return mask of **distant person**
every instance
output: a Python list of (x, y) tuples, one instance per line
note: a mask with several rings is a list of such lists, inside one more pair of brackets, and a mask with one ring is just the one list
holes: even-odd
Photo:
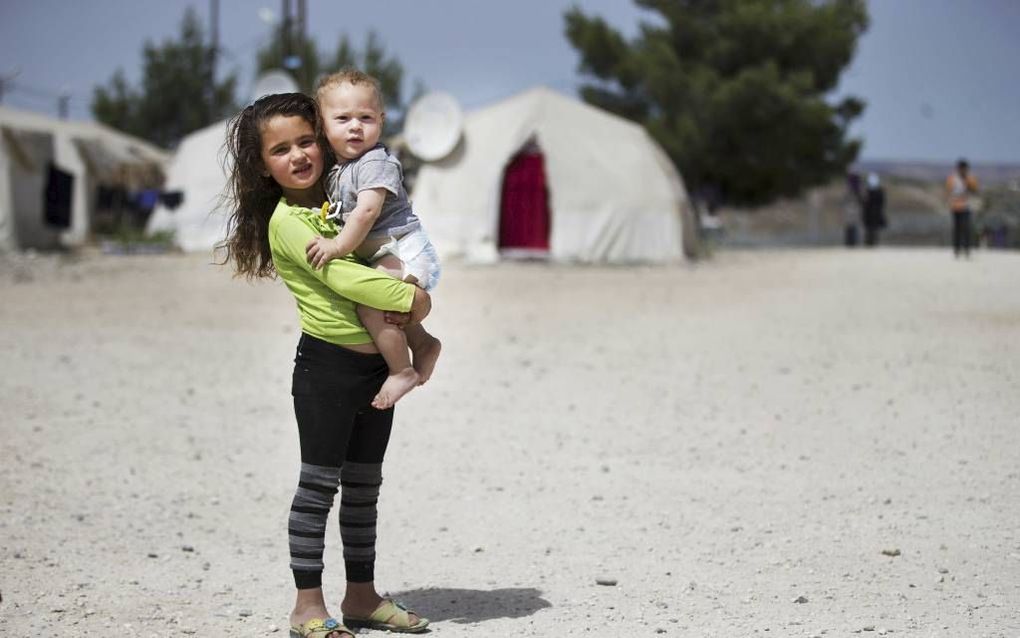
[[(236, 274), (251, 278), (280, 277), (296, 300), (301, 326), (292, 375), (292, 394), (300, 447), (300, 473), (290, 512), (288, 531), (291, 568), (296, 589), (290, 635), (300, 638), (354, 638), (355, 633), (344, 624), (407, 633), (424, 632), (429, 621), (378, 594), (374, 584), (377, 501), (382, 480), (382, 465), (393, 425), (394, 408), (377, 409), (371, 404), (388, 376), (388, 366), (357, 314), (356, 306), (368, 306), (392, 313), (388, 319), (397, 323), (420, 321), (430, 310), (429, 295), (421, 288), (364, 265), (353, 255), (332, 261), (326, 268), (314, 268), (308, 261), (305, 246), (319, 234), (336, 235), (337, 223), (322, 216), (326, 196), (322, 180), (327, 154), (314, 99), (299, 93), (269, 95), (254, 102), (231, 120), (226, 146), (233, 161), (229, 185), (233, 201), (225, 257), (234, 264)], [(323, 559), (326, 531), (336, 492), (340, 491), (339, 523), (347, 583), (341, 607), (343, 624), (328, 613), (322, 587)]]
[(961, 254), (969, 258), (972, 233), (972, 210), (979, 188), (977, 180), (969, 171), (969, 163), (964, 159), (960, 159), (957, 163), (956, 170), (947, 177), (945, 184), (946, 196), (953, 220), (953, 240), (954, 256), (959, 257)]
[[(327, 173), (324, 182), (331, 212), (338, 220), (341, 230), (335, 237), (315, 237), (306, 247), (309, 262), (318, 270), (332, 261), (354, 254), (375, 268), (430, 292), (438, 282), (440, 269), (437, 253), (414, 211), (403, 184), (403, 169), (398, 159), (380, 142), (386, 115), (378, 80), (360, 71), (344, 70), (320, 79), (316, 93), (323, 131), (336, 156), (337, 163)], [(442, 343), (418, 324), (402, 330), (388, 325), (381, 311), (368, 307), (359, 307), (359, 315), (389, 366), (390, 374), (373, 404), (378, 410), (390, 407), (408, 392), (429, 380), (440, 353)]]
[(861, 182), (860, 175), (855, 172), (848, 172), (846, 182), (846, 192), (844, 196), (843, 207), (844, 237), (844, 244), (848, 247), (856, 246), (858, 242), (858, 229), (861, 219), (863, 200), (861, 192)]
[(885, 213), (885, 193), (879, 177), (876, 173), (869, 173), (867, 180), (867, 188), (864, 194), (863, 203), (862, 219), (865, 232), (865, 245), (871, 247), (876, 246), (879, 242), (879, 231), (887, 226), (887, 221)]
[(706, 239), (716, 241), (723, 233), (723, 223), (717, 212), (722, 200), (720, 189), (713, 184), (706, 184), (698, 190), (696, 198), (701, 204), (699, 212), (699, 219), (700, 225)]

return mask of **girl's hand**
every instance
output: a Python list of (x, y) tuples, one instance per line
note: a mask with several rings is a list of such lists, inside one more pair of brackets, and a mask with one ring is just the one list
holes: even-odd
[(388, 311), (384, 313), (386, 322), (403, 328), (409, 325), (415, 325), (420, 323), (431, 312), (431, 298), (429, 294), (421, 288), (415, 287), (411, 310), (407, 313)]
[(308, 242), (306, 246), (306, 256), (307, 260), (312, 267), (317, 270), (325, 266), (328, 262), (341, 256), (336, 254), (335, 242), (331, 239), (318, 236)]
[(384, 312), (385, 321), (390, 324), (400, 327), (406, 326), (409, 322), (411, 318), (411, 313), (403, 313), (390, 311)]

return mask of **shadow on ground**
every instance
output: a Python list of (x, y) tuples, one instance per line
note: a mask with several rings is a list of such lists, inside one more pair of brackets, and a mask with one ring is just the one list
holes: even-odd
[(534, 588), (507, 588), (491, 590), (481, 590), (446, 588), (427, 588), (392, 593), (391, 597), (403, 603), (409, 608), (419, 612), (433, 622), (448, 621), (465, 624), (474, 623), (499, 618), (518, 618), (530, 615), (541, 609), (552, 607), (550, 603), (541, 597), (541, 591)]

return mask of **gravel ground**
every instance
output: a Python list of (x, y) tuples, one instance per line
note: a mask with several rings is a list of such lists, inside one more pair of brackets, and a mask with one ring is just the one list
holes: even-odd
[[(399, 404), (381, 503), (377, 584), (431, 618), (437, 636), (921, 636), (1018, 638), (1020, 622), (1020, 254), (979, 252), (972, 261), (955, 261), (946, 250), (723, 252), (709, 263), (671, 267), (575, 268), (520, 264), (447, 268), (428, 324), (445, 346), (434, 380)], [(247, 285), (199, 256), (84, 256), (73, 258), (7, 256), (0, 263), (0, 636), (285, 636), (293, 590), (287, 565), (286, 518), (298, 468), (297, 441), (289, 394), (290, 365), (298, 329), (293, 302), (280, 282)], [(327, 538), (327, 593), (338, 602), (343, 578), (336, 525)]]

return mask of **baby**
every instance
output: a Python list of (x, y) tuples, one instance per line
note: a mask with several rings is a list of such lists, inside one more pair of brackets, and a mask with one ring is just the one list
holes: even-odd
[[(385, 115), (380, 88), (376, 79), (359, 71), (345, 70), (326, 77), (319, 82), (316, 95), (325, 135), (338, 160), (323, 182), (331, 204), (330, 214), (339, 217), (343, 226), (335, 238), (317, 237), (306, 246), (307, 259), (314, 268), (326, 267), (330, 261), (353, 252), (376, 268), (430, 291), (438, 281), (440, 269), (436, 252), (413, 210), (403, 185), (402, 165), (380, 142)], [(431, 376), (442, 345), (419, 324), (400, 327), (388, 322), (382, 311), (359, 305), (358, 314), (389, 367), (389, 375), (372, 404), (379, 409), (389, 408), (414, 387), (425, 383)], [(413, 365), (407, 348), (413, 353)]]

